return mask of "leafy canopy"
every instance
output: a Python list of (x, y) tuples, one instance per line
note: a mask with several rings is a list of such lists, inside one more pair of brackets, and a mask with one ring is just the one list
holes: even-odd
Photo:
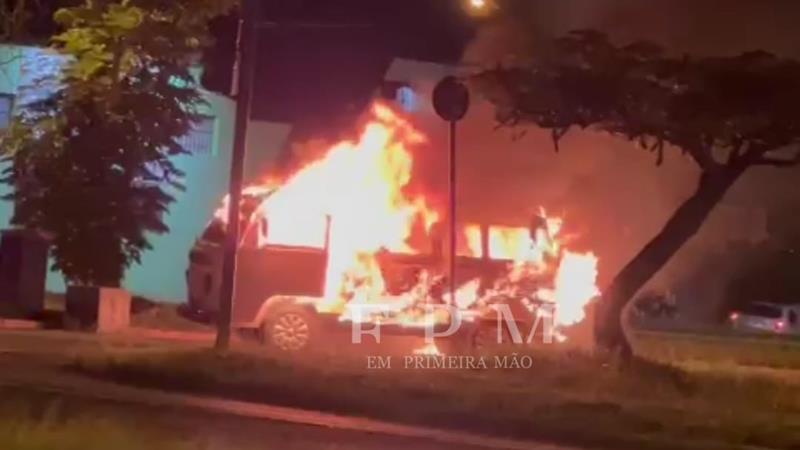
[(742, 169), (755, 164), (790, 165), (797, 163), (796, 154), (785, 150), (800, 143), (800, 116), (795, 112), (800, 100), (800, 63), (776, 57), (764, 52), (751, 52), (732, 57), (700, 58), (670, 56), (653, 43), (640, 42), (625, 46), (613, 45), (604, 34), (592, 31), (576, 31), (557, 41), (553, 51), (531, 63), (514, 67), (498, 67), (481, 73), (475, 78), (498, 107), (497, 117), (501, 124), (512, 127), (527, 123), (551, 130), (557, 148), (559, 139), (574, 127), (602, 130), (636, 142), (656, 153), (659, 165), (663, 160), (665, 147), (673, 146), (688, 154), (704, 170)]
[(52, 40), (66, 58), (60, 89), (44, 101), (26, 106), (4, 139), (4, 150), (13, 163), (4, 180), (14, 184), (16, 190), (9, 198), (17, 203), (13, 222), (28, 228), (39, 229), (52, 234), (54, 263), (71, 283), (118, 285), (130, 263), (138, 262), (143, 251), (150, 248), (148, 233), (167, 233), (162, 217), (173, 200), (169, 190), (180, 189), (182, 173), (173, 163), (173, 157), (187, 152), (178, 142), (199, 119), (203, 100), (191, 71), (197, 54), (208, 43), (207, 22), (230, 7), (230, 0), (87, 0), (82, 6), (60, 9), (54, 19), (66, 29)]

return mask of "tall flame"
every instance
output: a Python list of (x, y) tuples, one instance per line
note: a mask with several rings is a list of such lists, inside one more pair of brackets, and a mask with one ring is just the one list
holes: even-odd
[[(259, 244), (301, 245), (322, 248), (328, 244), (328, 261), (323, 299), (317, 304), (317, 309), (351, 319), (352, 305), (369, 303), (390, 305), (384, 313), (406, 322), (428, 323), (442, 318), (422, 315), (413, 309), (429, 299), (435, 279), (432, 274), (422, 273), (418, 285), (399, 295), (389, 296), (376, 255), (381, 250), (407, 254), (421, 251), (409, 243), (413, 232), (420, 229), (427, 233), (440, 218), (439, 212), (432, 208), (424, 196), (411, 196), (406, 193), (413, 174), (413, 148), (426, 144), (427, 140), (407, 119), (401, 117), (385, 104), (375, 104), (370, 111), (369, 120), (355, 139), (340, 142), (277, 185), (256, 210), (256, 214), (268, 219), (268, 235), (259, 237)], [(532, 276), (537, 280), (539, 300), (556, 303), (557, 325), (570, 325), (583, 320), (585, 306), (596, 294), (597, 258), (592, 254), (578, 254), (565, 249), (559, 235), (564, 222), (541, 211), (539, 221), (531, 228), (489, 226), (486, 241), (487, 255), (483, 255), (483, 233), (480, 225), (468, 224), (463, 230), (465, 256), (509, 261), (509, 272), (497, 287), (483, 293), (480, 280), (473, 280), (464, 284), (452, 295), (445, 293), (442, 299), (461, 309), (475, 309), (500, 292), (517, 294), (521, 283)], [(224, 211), (218, 211), (217, 217), (225, 217)], [(253, 193), (265, 187), (252, 187)]]
[(330, 224), (329, 257), (326, 277), (324, 302), (317, 307), (325, 310), (342, 312), (346, 302), (355, 299), (361, 302), (378, 301), (385, 292), (385, 284), (374, 255), (381, 249), (402, 253), (411, 253), (415, 250), (407, 243), (416, 222), (428, 228), (438, 219), (438, 214), (430, 208), (423, 197), (409, 198), (403, 191), (411, 179), (413, 162), (410, 147), (426, 143), (425, 137), (386, 106), (377, 103), (371, 110), (372, 120), (368, 122), (357, 139), (336, 144), (319, 159), (307, 165), (287, 180), (262, 206), (260, 213), (270, 219), (269, 244), (321, 244), (325, 241), (326, 217)]

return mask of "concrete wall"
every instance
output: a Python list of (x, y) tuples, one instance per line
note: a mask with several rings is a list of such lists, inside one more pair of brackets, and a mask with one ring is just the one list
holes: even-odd
[[(208, 105), (207, 115), (214, 118), (213, 146), (210, 153), (199, 155), (183, 155), (176, 158), (176, 165), (187, 174), (184, 180), (185, 191), (172, 193), (176, 199), (164, 220), (170, 230), (168, 234), (151, 236), (152, 250), (144, 253), (141, 263), (130, 268), (125, 277), (124, 286), (136, 294), (162, 300), (179, 302), (186, 300), (185, 271), (188, 266), (188, 252), (195, 239), (199, 235), (227, 190), (235, 117), (235, 102), (224, 96), (209, 92), (203, 92)], [(50, 50), (28, 47), (0, 46), (0, 94), (15, 95), (15, 108), (18, 109), (27, 102), (51, 92), (57, 85), (57, 74), (65, 58)], [(290, 129), (288, 125), (252, 121), (248, 138), (247, 172), (250, 179), (254, 179), (268, 169), (284, 145)], [(60, 273), (50, 271), (46, 285), (50, 291), (64, 291), (64, 283)], [(14, 206), (8, 202), (0, 202), (0, 228), (8, 227)], [(9, 186), (0, 183), (0, 195), (10, 192)]]

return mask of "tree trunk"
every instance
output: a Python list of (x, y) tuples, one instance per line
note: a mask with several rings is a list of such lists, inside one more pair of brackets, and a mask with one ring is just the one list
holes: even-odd
[(632, 349), (625, 333), (623, 313), (627, 304), (633, 297), (699, 229), (715, 206), (744, 171), (739, 168), (721, 167), (711, 171), (705, 171), (701, 174), (696, 191), (677, 210), (659, 233), (621, 270), (605, 290), (597, 307), (594, 326), (596, 343), (599, 348), (617, 353), (624, 359), (632, 358)]

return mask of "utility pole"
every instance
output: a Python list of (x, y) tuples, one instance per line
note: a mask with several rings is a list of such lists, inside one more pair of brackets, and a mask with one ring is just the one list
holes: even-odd
[(235, 277), (240, 226), (240, 207), (243, 184), (247, 129), (250, 117), (250, 108), (255, 68), (255, 56), (257, 44), (256, 25), (258, 18), (258, 0), (242, 0), (241, 2), (233, 80), (232, 96), (236, 101), (234, 140), (229, 183), (227, 229), (224, 250), (219, 307), (217, 322), (218, 327), (215, 347), (219, 350), (227, 350), (230, 344), (233, 303), (235, 292)]

